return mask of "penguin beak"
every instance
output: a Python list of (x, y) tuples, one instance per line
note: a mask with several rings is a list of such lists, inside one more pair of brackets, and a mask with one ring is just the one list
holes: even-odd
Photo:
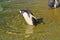
[(20, 9), (19, 14), (23, 15), (22, 14), (22, 11)]
[(20, 11), (19, 11), (20, 13), (22, 12)]
[(19, 11), (18, 14), (21, 14), (21, 11)]

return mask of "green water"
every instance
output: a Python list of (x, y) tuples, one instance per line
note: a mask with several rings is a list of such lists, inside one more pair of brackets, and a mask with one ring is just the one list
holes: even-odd
[[(48, 7), (48, 0), (0, 0), (0, 5), (1, 5), (3, 9), (4, 10), (0, 12), (0, 40), (60, 40), (60, 8), (53, 9), (49, 10)], [(45, 24), (39, 24), (36, 26), (31, 26), (26, 23), (23, 17), (19, 14), (19, 10), (24, 9), (26, 8), (29, 9), (34, 15), (36, 18), (43, 18), (43, 22), (44, 20)]]

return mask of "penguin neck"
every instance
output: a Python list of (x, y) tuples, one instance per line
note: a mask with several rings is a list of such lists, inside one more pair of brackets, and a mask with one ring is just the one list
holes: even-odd
[(58, 0), (55, 0), (54, 8), (55, 8), (59, 5)]

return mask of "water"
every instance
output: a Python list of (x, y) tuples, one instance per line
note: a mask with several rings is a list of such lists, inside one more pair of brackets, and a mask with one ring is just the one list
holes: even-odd
[[(60, 40), (60, 8), (52, 9), (49, 10), (48, 7), (48, 0), (1, 0), (0, 3), (3, 8), (3, 11), (0, 12), (0, 40)], [(39, 24), (36, 26), (31, 26), (27, 24), (23, 18), (19, 13), (19, 10), (24, 9), (26, 8), (29, 9), (34, 15), (36, 18), (43, 18), (43, 20), (45, 24)]]

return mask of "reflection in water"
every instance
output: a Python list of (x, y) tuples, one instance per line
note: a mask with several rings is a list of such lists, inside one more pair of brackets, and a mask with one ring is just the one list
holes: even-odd
[(33, 31), (34, 26), (30, 26), (28, 25), (26, 29), (25, 34), (28, 34), (24, 37), (30, 37), (30, 34), (33, 34), (34, 30)]
[(50, 11), (50, 16), (54, 18), (56, 17), (58, 13), (57, 14), (57, 9), (52, 9), (54, 10)]
[[(52, 24), (56, 24), (59, 20), (59, 13), (58, 8), (50, 10), (49, 9), (49, 13), (48, 14), (50, 15), (48, 15), (50, 23)], [(49, 23), (49, 25), (50, 25), (50, 24)]]
[(32, 34), (33, 32), (33, 30), (34, 26), (27, 26), (25, 33), (28, 34)]

